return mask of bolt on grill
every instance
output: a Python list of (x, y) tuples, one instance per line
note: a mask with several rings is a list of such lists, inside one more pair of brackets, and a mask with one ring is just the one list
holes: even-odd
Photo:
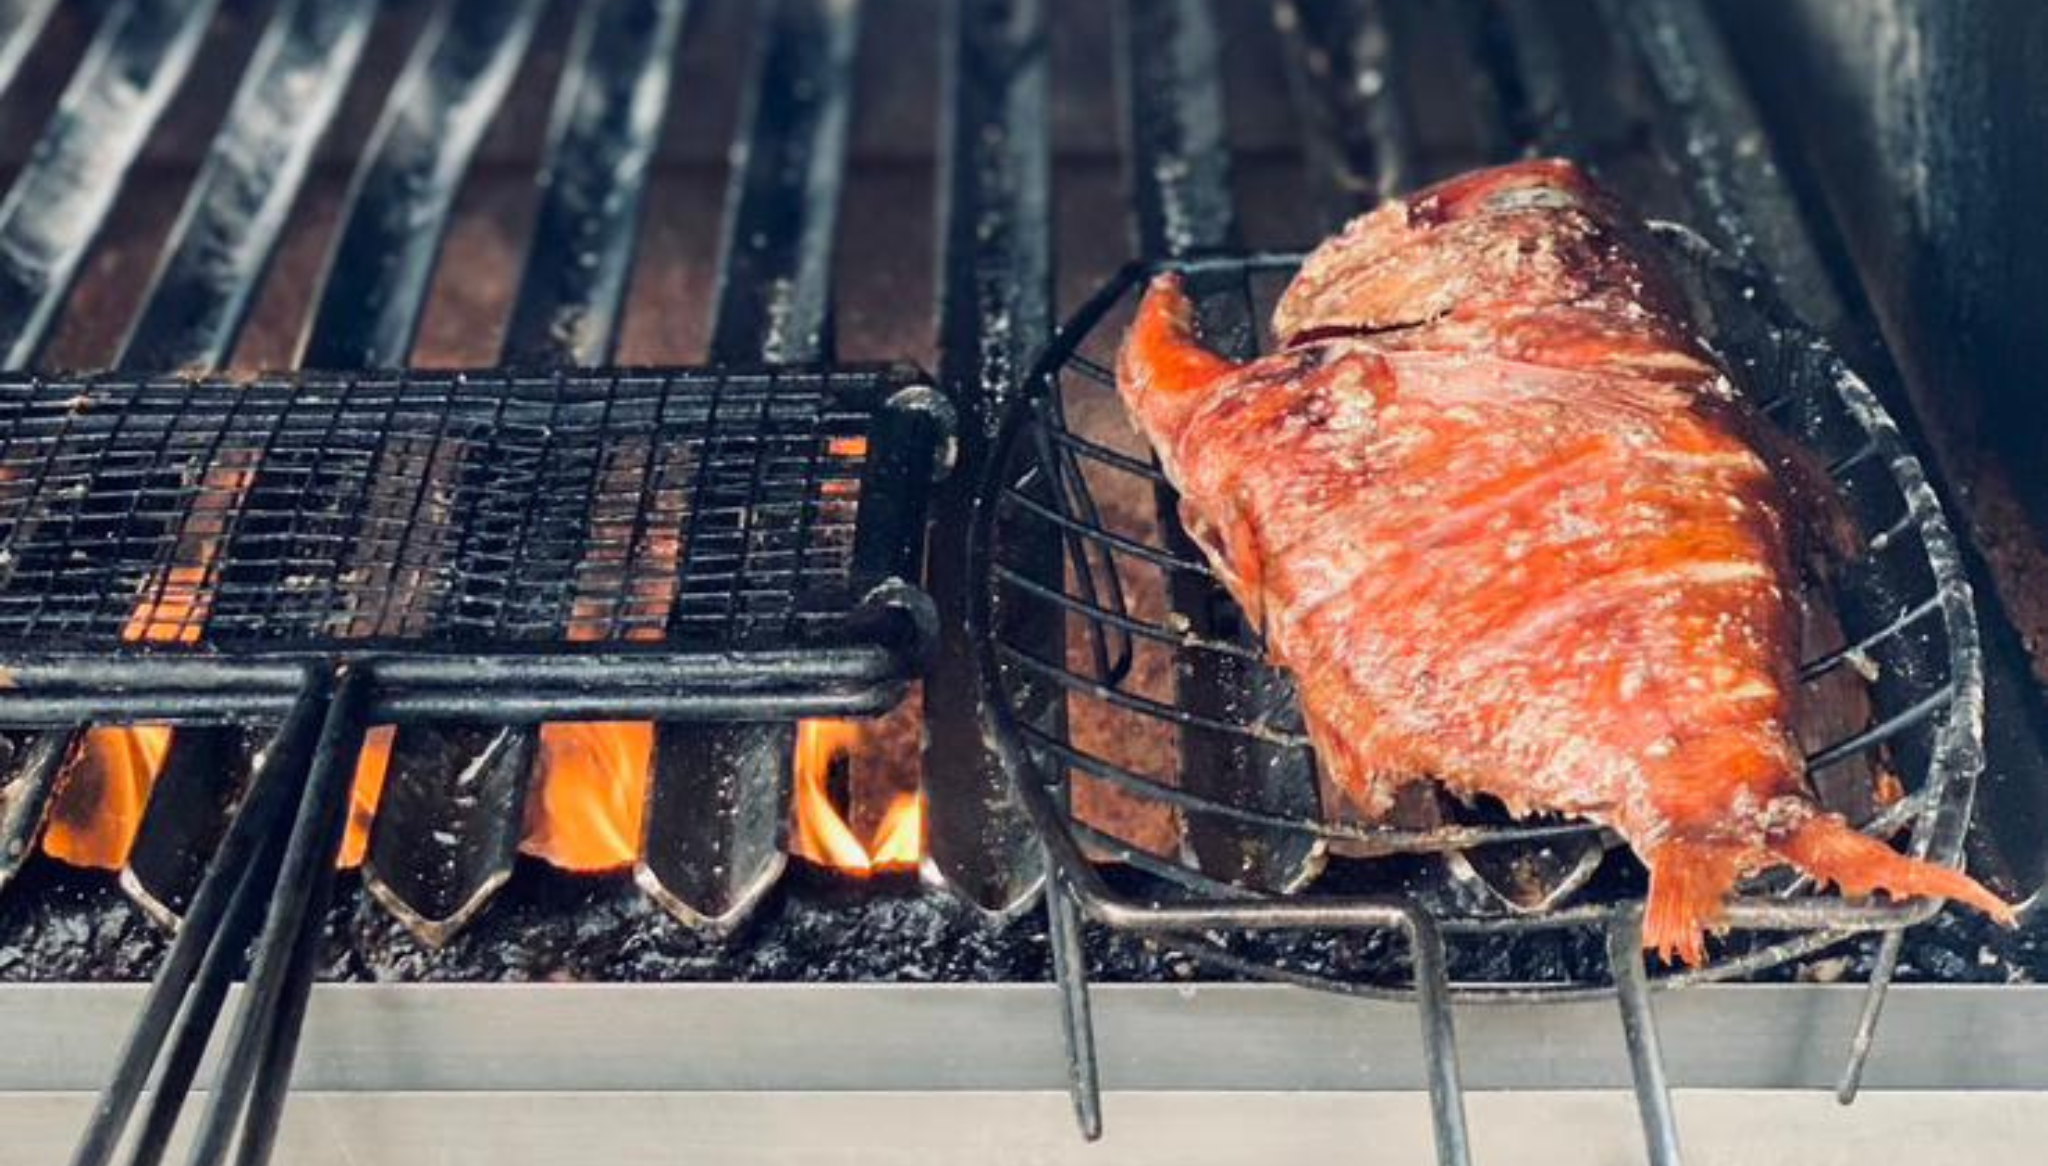
[[(1046, 674), (1001, 694), (1024, 749), (990, 750), (981, 738), (977, 642), (967, 618), (985, 583), (966, 552), (980, 474), (1019, 439), (1001, 429), (1053, 327), (1054, 19), (1093, 20), (1032, 0), (976, 0), (944, 8), (936, 376), (838, 361), (833, 270), (844, 197), (864, 8), (851, 0), (784, 0), (745, 8), (749, 37), (701, 369), (612, 370), (665, 115), (693, 95), (675, 60), (711, 6), (675, 0), (603, 0), (574, 7), (499, 367), (467, 374), (407, 372), (463, 185), (555, 10), (541, 0), (454, 0), (390, 13), (374, 0), (276, 0), (264, 22), (108, 376), (29, 375), (136, 166), (232, 5), (115, 0), (90, 29), (86, 52), (0, 209), (0, 387), (7, 427), (0, 449), (0, 629), (13, 635), (0, 711), (16, 756), (0, 821), (0, 880), (30, 849), (60, 775), (92, 723), (177, 722), (122, 884), (180, 930), (77, 1162), (109, 1162), (158, 1062), (133, 1161), (160, 1156), (247, 949), (248, 982), (193, 1160), (263, 1160), (277, 1129), (355, 763), (371, 724), (394, 724), (385, 797), (367, 847), (365, 883), (418, 935), (443, 941), (475, 916), (510, 871), (542, 723), (595, 717), (657, 720), (637, 882), (672, 915), (715, 932), (743, 919), (781, 869), (795, 716), (878, 713), (921, 673), (930, 772), (925, 870), (993, 920), (1028, 912), (1054, 867), (1065, 890), (1045, 896), (1085, 1130), (1099, 1132), (1080, 909), (1145, 934), (1355, 922), (1405, 934), (1420, 995), (1443, 1161), (1466, 1159), (1441, 936), (1430, 905), (1376, 903), (1334, 920), (1310, 897), (1134, 913), (1098, 886), (1068, 839), (1113, 848), (1007, 772), (1025, 765), (1080, 765), (1060, 677)], [(1694, 225), (1828, 335), (1854, 316), (1836, 295), (1698, 0), (1461, 0), (1434, 8), (1368, 0), (1293, 0), (1275, 5), (1290, 105), (1304, 128), (1308, 206), (1320, 226), (1442, 171), (1536, 149), (1578, 155), (1654, 213)], [(1111, 25), (1132, 250), (1213, 276), (1206, 331), (1256, 345), (1253, 298), (1233, 292), (1247, 230), (1224, 83), (1227, 9), (1162, 0), (1122, 0)], [(1159, 864), (1124, 846), (1125, 872), (1169, 883), (1192, 872), (1200, 894), (1298, 889), (1322, 859), (1313, 768), (1285, 731), (1248, 741), (1233, 721), (1247, 705), (1283, 716), (1289, 693), (1206, 581), (1178, 571), (1172, 599), (1210, 651), (1186, 659), (1173, 708), (1189, 718), (1175, 825), (1192, 865)], [(209, 378), (234, 350), (315, 160), (389, 21), (416, 17), (347, 192), (291, 374)], [(1059, 413), (1036, 413), (1041, 520), (1007, 532), (1014, 585), (1103, 569), (1101, 522), (1073, 467), (1096, 454)], [(1677, 1160), (1642, 968), (1621, 912), (1608, 935), (1653, 1160)], [(1945, 576), (1866, 628), (1871, 648), (1946, 629), (1928, 651), (1971, 668), (1966, 599)], [(1579, 827), (1476, 825), (1407, 848), (1470, 847), (1479, 838), (1552, 843), (1567, 882), (1599, 862), (1599, 841)], [(1815, 761), (1927, 734), (1930, 716), (1970, 695), (1956, 672)], [(1106, 676), (1148, 627), (1100, 590), (1078, 636)], [(986, 627), (1008, 648), (1063, 662), (1068, 626), (1011, 602)], [(32, 0), (0, 9), (0, 93), (61, 7)], [(1937, 814), (1933, 851), (1954, 858), (1960, 783), (1905, 805)], [(1472, 121), (1449, 151), (1417, 95), (1435, 87)], [(1838, 474), (1888, 472), (1898, 450), (1839, 448)], [(1894, 930), (1881, 948), (1859, 1050), (1899, 953)], [(1270, 949), (1206, 946), (1227, 968), (1270, 970)], [(1170, 521), (1149, 554), (1185, 560), (1190, 548)], [(1083, 336), (1064, 332), (1053, 347), (1085, 379)], [(1880, 913), (1795, 923), (1894, 927), (1902, 917)], [(1819, 414), (1803, 435), (1824, 446), (1841, 435)], [(1431, 77), (1411, 62), (1449, 54), (1457, 68)]]

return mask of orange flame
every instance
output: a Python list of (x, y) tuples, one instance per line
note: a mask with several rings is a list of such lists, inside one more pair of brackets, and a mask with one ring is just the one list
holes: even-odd
[[(50, 856), (78, 866), (117, 870), (125, 864), (154, 784), (170, 751), (172, 729), (159, 726), (100, 726), (87, 731), (67, 765), (53, 800), (41, 847)], [(214, 564), (236, 503), (252, 479), (249, 451), (230, 450), (203, 477), (189, 507), (180, 520), (170, 562), (152, 573), (120, 636), (127, 643), (192, 645), (198, 643), (210, 608)]]
[(581, 872), (612, 870), (629, 865), (638, 857), (652, 766), (654, 724), (646, 722), (594, 722), (545, 724), (540, 735), (539, 779), (529, 806), (527, 832), (520, 849), (562, 869)]
[(852, 754), (862, 735), (859, 727), (847, 721), (807, 720), (799, 724), (795, 754), (790, 853), (816, 864), (861, 877), (881, 871), (915, 867), (923, 852), (922, 799), (915, 793), (899, 794), (887, 809), (871, 839), (863, 841), (834, 798), (829, 784), (833, 765)]
[(111, 869), (124, 867), (148, 800), (149, 792), (169, 750), (172, 730), (167, 726), (126, 726), (88, 729), (53, 796), (50, 815), (41, 843), (46, 854), (77, 866)]
[(349, 811), (344, 837), (336, 862), (337, 868), (350, 869), (361, 865), (366, 855), (370, 832), (388, 772), (396, 731), (395, 726), (384, 725), (371, 727), (365, 735), (352, 781)]

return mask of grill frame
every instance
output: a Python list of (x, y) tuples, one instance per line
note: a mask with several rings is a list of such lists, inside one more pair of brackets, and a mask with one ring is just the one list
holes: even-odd
[[(695, 715), (762, 716), (873, 712), (891, 706), (916, 669), (932, 620), (916, 579), (925, 501), (949, 440), (950, 420), (914, 368), (654, 370), (522, 375), (498, 373), (304, 374), (239, 382), (104, 377), (12, 379), (0, 391), (13, 402), (5, 459), (22, 465), (2, 545), (16, 570), (0, 587), (48, 594), (50, 581), (91, 572), (74, 597), (92, 622), (3, 615), (10, 641), (0, 663), (15, 681), (0, 699), (8, 723), (191, 715), (179, 698), (202, 688), (223, 701), (296, 690), (295, 663), (374, 657), (394, 697), (379, 709), (409, 719), (448, 711), (465, 690), (496, 708), (495, 724), (528, 720), (549, 685), (581, 693), (572, 703), (588, 711), (642, 712), (702, 705)], [(669, 442), (696, 450), (678, 481), (657, 480), (651, 453), (613, 521), (633, 524), (633, 547), (599, 599), (634, 609), (643, 583), (670, 587), (653, 621), (577, 615), (613, 461)], [(465, 563), (475, 511), (515, 495), (523, 474), (557, 474), (566, 463), (585, 488), (569, 489), (571, 532), (528, 530), (549, 516), (521, 511), (519, 537), (494, 553), (510, 562), (489, 572)], [(762, 508), (801, 520), (789, 588), (771, 596), (787, 613), (747, 635), (735, 624), (756, 534), (783, 546)], [(690, 541), (698, 513), (737, 510), (743, 546), (697, 573), (690, 548), (637, 561), (653, 493), (667, 494), (679, 544)], [(361, 593), (399, 603), (351, 613), (342, 602), (356, 558), (416, 560), (423, 496), (438, 489), (450, 513), (427, 532), (426, 567), (440, 589), (371, 588)], [(194, 551), (186, 522), (225, 464), (256, 479), (233, 504), (209, 517), (218, 548)], [(515, 627), (475, 623), (483, 587), (520, 591), (551, 611)], [(203, 571), (171, 623), (137, 628), (136, 605), (161, 603), (175, 569)], [(411, 495), (408, 512), (388, 516), (345, 490), (388, 492), (396, 481)], [(770, 495), (763, 490), (771, 445), (802, 463)], [(827, 505), (837, 510), (835, 546), (821, 550), (804, 527)], [(400, 634), (339, 636), (334, 627), (367, 618)], [(78, 516), (103, 509), (120, 517), (95, 540)], [(334, 479), (343, 496), (307, 502), (311, 476)], [(293, 579), (311, 590), (293, 612), (274, 598)], [(749, 474), (740, 496), (716, 479), (720, 465)], [(393, 449), (414, 436), (416, 422), (438, 430), (410, 454)], [(564, 569), (538, 579), (528, 551)], [(337, 548), (327, 574), (307, 544)], [(283, 481), (263, 501), (265, 469), (273, 465)], [(395, 456), (419, 473), (386, 474)], [(73, 422), (91, 412), (92, 432), (75, 433)], [(843, 440), (863, 443), (857, 453), (831, 452)], [(693, 597), (725, 611), (691, 611)], [(60, 461), (77, 469), (35, 473)], [(747, 409), (727, 423), (720, 408)]]

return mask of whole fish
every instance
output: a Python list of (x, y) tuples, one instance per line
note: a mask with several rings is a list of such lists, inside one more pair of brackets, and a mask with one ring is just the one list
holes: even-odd
[(1460, 796), (1491, 795), (1519, 815), (1548, 811), (1596, 821), (1622, 835), (1650, 870), (1645, 947), (1697, 965), (1738, 878), (1783, 863), (1847, 893), (1953, 897), (2008, 923), (2012, 909), (1964, 874), (1904, 856), (1816, 803), (1796, 738), (1801, 558), (1833, 500), (1830, 485), (1743, 403), (1696, 333), (1643, 228), (1568, 161), (1541, 160), (1467, 174), (1364, 214), (1309, 256), (1275, 311), (1276, 351), (1244, 364), (1218, 357), (1196, 339), (1191, 302), (1171, 274), (1151, 284), (1119, 355), (1119, 392), (1180, 494), (1181, 522), (1297, 684), (1310, 735), (1330, 777), (1369, 810), (1385, 811), (1402, 785), (1431, 778)]

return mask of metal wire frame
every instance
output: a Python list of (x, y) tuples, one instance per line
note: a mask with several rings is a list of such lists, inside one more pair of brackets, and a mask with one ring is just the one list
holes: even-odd
[[(1453, 853), (1480, 847), (1525, 845), (1596, 829), (1586, 824), (1472, 825), (1411, 831), (1304, 817), (1174, 787), (1032, 726), (1015, 708), (1019, 683), (1057, 685), (1072, 708), (1090, 701), (1131, 717), (1307, 751), (1306, 737), (1283, 716), (1203, 716), (1125, 687), (1140, 643), (1211, 656), (1257, 657), (1258, 647), (1192, 635), (1186, 627), (1141, 616), (1127, 596), (1122, 567), (1208, 578), (1206, 562), (1106, 522), (1087, 475), (1120, 475), (1147, 488), (1165, 484), (1155, 465), (1092, 439), (1069, 421), (1069, 401), (1113, 392), (1113, 375), (1085, 350), (1106, 340), (1103, 327), (1155, 271), (1172, 267), (1215, 288), (1236, 283), (1250, 309), (1257, 280), (1285, 280), (1298, 256), (1260, 255), (1132, 264), (1101, 289), (1063, 326), (1033, 374), (1030, 396), (1011, 411), (983, 479), (969, 560), (985, 585), (970, 614), (982, 649), (985, 720), (1056, 865), (1055, 960), (1068, 1008), (1075, 1095), (1084, 1133), (1100, 1130), (1084, 971), (1074, 944), (1076, 912), (1115, 928), (1163, 936), (1235, 972), (1364, 997), (1420, 1000), (1434, 1037), (1428, 1044), (1441, 1161), (1466, 1160), (1462, 1122), (1454, 1117), (1455, 1054), (1449, 1039), (1449, 999), (1536, 1001), (1617, 992), (1652, 1161), (1676, 1162), (1677, 1147), (1649, 1003), (1649, 988), (1741, 976), (1804, 957), (1864, 931), (1885, 933), (1843, 1087), (1852, 1093), (1897, 956), (1900, 932), (1940, 909), (1929, 901), (1855, 903), (1814, 894), (1802, 880), (1757, 881), (1729, 904), (1729, 926), (1758, 940), (1704, 967), (1649, 973), (1640, 956), (1640, 900), (1629, 894), (1577, 898), (1535, 913), (1454, 908), (1405, 895), (1261, 894), (1189, 862), (1154, 856), (1076, 818), (1069, 805), (1069, 774), (1083, 774), (1180, 814), (1257, 830), (1288, 830), (1370, 855)], [(1910, 792), (1864, 825), (1880, 837), (1906, 830), (1912, 854), (1956, 867), (1981, 755), (1982, 669), (1970, 596), (1953, 537), (1921, 469), (1873, 395), (1818, 336), (1798, 323), (1760, 281), (1681, 227), (1659, 226), (1725, 360), (1744, 384), (1776, 389), (1754, 403), (1820, 458), (1841, 489), (1868, 549), (1838, 574), (1834, 598), (1852, 627), (1848, 642), (1804, 664), (1802, 681), (1882, 662), (1869, 725), (1810, 754), (1810, 770), (1875, 756), (1903, 776)], [(1605, 935), (1608, 981), (1448, 985), (1437, 945), (1571, 931)], [(1414, 948), (1410, 983), (1344, 979), (1233, 950), (1213, 933), (1398, 933)], [(1015, 604), (1047, 605), (1069, 621), (1081, 663), (1046, 659), (1004, 639), (996, 612)], [(1051, 530), (1067, 548), (1058, 577), (1037, 577), (1005, 559), (1004, 546)], [(1096, 865), (1106, 858), (1136, 877), (1141, 891), (1114, 891)]]
[[(646, 370), (530, 376), (501, 374), (303, 374), (235, 384), (160, 378), (18, 379), (0, 384), (0, 550), (0, 627), (14, 684), (0, 701), (0, 722), (65, 723), (81, 715), (179, 718), (214, 710), (283, 711), (297, 688), (290, 662), (387, 655), (386, 700), (393, 711), (420, 716), (487, 703), (484, 722), (527, 719), (535, 708), (674, 710), (677, 716), (853, 713), (887, 706), (913, 668), (930, 622), (915, 587), (926, 503), (950, 425), (915, 369), (875, 367), (831, 370)], [(754, 514), (744, 538), (681, 540), (687, 513), (736, 504)], [(674, 448), (681, 468), (661, 475), (654, 457), (624, 483), (606, 469), (631, 441)], [(566, 493), (584, 522), (570, 537), (529, 515)], [(673, 527), (665, 553), (654, 534), (600, 547), (619, 515), (637, 525)], [(468, 554), (467, 543), (489, 534), (496, 554)]]

